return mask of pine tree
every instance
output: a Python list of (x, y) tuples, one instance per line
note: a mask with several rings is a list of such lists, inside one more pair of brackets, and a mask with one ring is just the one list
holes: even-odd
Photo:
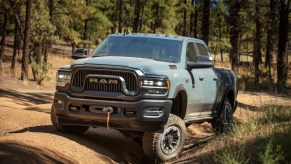
[(208, 44), (209, 38), (209, 27), (210, 11), (210, 0), (204, 0), (203, 9), (203, 15), (202, 22), (201, 31), (202, 37), (201, 39), (205, 41), (206, 44)]
[(288, 37), (289, 26), (289, 22), (288, 18), (290, 10), (290, 2), (291, 0), (280, 0), (280, 6), (279, 33), (278, 49), (277, 68), (277, 85), (280, 90), (281, 90), (286, 87), (286, 83), (288, 78)]
[(0, 45), (1, 46), (0, 49), (0, 74), (1, 76), (4, 75), (4, 69), (3, 60), (5, 48), (5, 43), (7, 32), (7, 26), (8, 22), (7, 24), (8, 18), (8, 11), (6, 7), (7, 6), (3, 6), (4, 10), (3, 15), (4, 20), (3, 18), (2, 31)]
[(230, 28), (230, 41), (231, 45), (230, 56), (232, 68), (236, 73), (237, 71), (237, 70), (239, 51), (238, 43), (239, 37), (239, 16), (240, 6), (241, 4), (240, 0), (230, 0), (229, 4), (230, 8), (230, 23), (231, 21)]
[(22, 67), (21, 80), (26, 80), (28, 77), (28, 65), (29, 49), (30, 39), (31, 17), (32, 4), (32, 0), (27, 0), (26, 5), (26, 10), (25, 25), (24, 42), (23, 48), (22, 63)]

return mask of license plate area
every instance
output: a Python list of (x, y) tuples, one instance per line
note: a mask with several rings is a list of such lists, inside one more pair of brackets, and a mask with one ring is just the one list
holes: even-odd
[[(101, 114), (105, 114), (105, 113), (103, 109), (108, 107), (108, 106), (92, 105), (82, 105), (85, 107), (81, 107), (87, 111), (92, 113)], [(122, 109), (117, 107), (113, 107), (112, 106), (113, 110), (112, 114), (120, 114), (122, 113)]]

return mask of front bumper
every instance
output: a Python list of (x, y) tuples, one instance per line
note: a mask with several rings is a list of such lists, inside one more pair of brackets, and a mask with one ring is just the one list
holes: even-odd
[[(72, 97), (65, 93), (60, 92), (56, 92), (53, 105), (56, 110), (58, 120), (61, 124), (68, 125), (78, 125), (87, 126), (102, 127), (106, 127), (107, 123), (107, 113), (103, 112), (102, 108), (108, 107), (112, 107), (114, 111), (110, 116), (110, 127), (116, 129), (122, 129), (136, 131), (156, 131), (161, 130), (166, 122), (167, 122), (170, 111), (171, 110), (172, 100), (143, 99), (138, 101), (130, 102), (132, 101), (100, 100), (102, 99), (82, 98)], [(154, 116), (146, 114), (149, 108), (150, 107), (159, 108), (161, 114), (158, 116)], [(78, 110), (71, 110), (76, 109)]]

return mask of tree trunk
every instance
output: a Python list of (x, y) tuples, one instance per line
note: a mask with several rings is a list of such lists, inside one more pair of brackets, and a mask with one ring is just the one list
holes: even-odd
[(71, 43), (72, 48), (72, 52), (73, 54), (76, 48), (76, 44), (75, 43)]
[(85, 19), (84, 26), (83, 40), (87, 40), (88, 38), (87, 39), (88, 25), (88, 19)]
[(230, 8), (230, 20), (231, 24), (230, 31), (230, 44), (231, 42), (230, 57), (232, 66), (232, 70), (235, 72), (237, 72), (238, 58), (239, 49), (238, 49), (239, 31), (239, 16), (240, 4), (239, 0), (235, 0), (231, 3)]
[(34, 81), (39, 81), (40, 79), (40, 73), (39, 75), (41, 68), (41, 64), (42, 48), (42, 43), (38, 43), (40, 44), (37, 44), (35, 49), (34, 52), (34, 57), (33, 59), (35, 63), (35, 67), (32, 67), (33, 77), (34, 77)]
[(49, 15), (52, 22), (53, 13), (54, 9), (54, 1), (53, 0), (49, 0)]
[(194, 33), (194, 38), (197, 38), (198, 32), (197, 28), (198, 26), (198, 10), (197, 3), (195, 3), (194, 11), (195, 9), (194, 14), (193, 27), (194, 25), (193, 29)]
[(118, 33), (122, 33), (122, 26), (123, 22), (122, 17), (122, 8), (123, 0), (118, 0), (118, 12), (119, 10), (118, 15), (119, 13), (118, 18)]
[(17, 23), (19, 28), (19, 32), (22, 40), (24, 40), (24, 36), (23, 31), (21, 24), (20, 15), (19, 17), (20, 13), (20, 8), (18, 5), (15, 10), (15, 6), (16, 6), (14, 1), (13, 0), (9, 0), (9, 3), (12, 10), (14, 14), (16, 22), (14, 23)]
[(280, 91), (281, 90), (282, 91), (286, 86), (287, 79), (288, 75), (288, 37), (289, 23), (288, 18), (289, 12), (289, 8), (290, 0), (280, 0), (280, 9), (279, 30), (278, 49), (277, 68), (277, 85)]
[[(189, 34), (191, 38), (193, 35), (193, 29), (194, 25), (193, 27), (194, 21), (194, 12), (195, 11), (191, 10), (190, 17), (190, 21)], [(191, 0), (191, 9), (194, 5), (194, 0)]]
[(208, 46), (209, 34), (209, 25), (210, 9), (210, 0), (204, 0), (203, 13), (202, 24), (201, 28), (202, 36), (202, 41), (203, 39)]
[[(87, 36), (88, 30), (88, 25), (89, 19), (88, 18), (84, 20), (84, 27), (83, 36), (83, 40), (87, 40), (88, 38), (88, 34)], [(86, 0), (86, 6), (89, 6), (89, 0)], [(87, 47), (86, 45), (85, 47)]]
[(184, 0), (184, 4), (183, 15), (183, 28), (182, 35), (185, 36), (186, 36), (186, 31), (187, 21), (186, 17), (187, 19), (187, 11), (186, 7), (187, 3), (187, 0)]
[(136, 4), (135, 2), (135, 12), (133, 24), (133, 33), (137, 33), (138, 31), (138, 26), (140, 18), (140, 0), (135, 0)]
[[(219, 42), (221, 42), (222, 38), (222, 31), (221, 27), (222, 15), (220, 10), (219, 13), (219, 20), (218, 25), (219, 23), (218, 27), (219, 25)], [(221, 61), (223, 61), (223, 51), (220, 43), (220, 51)]]
[(26, 13), (25, 26), (24, 43), (23, 50), (22, 63), (22, 67), (21, 80), (26, 80), (28, 77), (28, 61), (30, 38), (30, 32), (31, 16), (32, 0), (27, 0), (26, 5)]
[(13, 50), (13, 54), (11, 64), (11, 71), (12, 77), (15, 77), (15, 67), (17, 56), (17, 52), (20, 46), (19, 43), (20, 45), (20, 38), (18, 30), (19, 30), (18, 25), (19, 24), (15, 23), (14, 34), (14, 41)]
[(141, 17), (140, 21), (139, 32), (142, 32), (142, 30), (144, 19), (144, 11), (146, 0), (142, 0), (141, 9), (142, 10), (141, 13)]
[(259, 17), (260, 13), (259, 1), (257, 0), (255, 2), (255, 18), (256, 28), (254, 44), (254, 48), (253, 59), (255, 70), (255, 79), (254, 83), (256, 87), (258, 87), (259, 81), (260, 72), (259, 67), (261, 55), (261, 21)]
[(271, 69), (273, 57), (274, 50), (275, 36), (275, 16), (276, 15), (275, 11), (275, 7), (276, 3), (275, 0), (270, 0), (269, 7), (268, 16), (267, 37), (266, 54), (265, 63), (265, 67), (268, 67), (268, 72), (269, 82), (272, 82), (272, 74)]
[(43, 52), (42, 52), (44, 56), (43, 62), (44, 61), (46, 64), (48, 60), (48, 43), (46, 39), (43, 39), (42, 46)]
[(5, 43), (7, 31), (7, 27), (8, 13), (7, 9), (4, 9), (4, 18), (2, 28), (2, 32), (0, 46), (1, 46), (0, 51), (0, 74), (1, 76), (4, 75), (4, 69), (3, 60), (5, 48)]
[(159, 14), (159, 6), (157, 6), (155, 13), (155, 17), (153, 27), (153, 32), (155, 35), (156, 31), (157, 25)]

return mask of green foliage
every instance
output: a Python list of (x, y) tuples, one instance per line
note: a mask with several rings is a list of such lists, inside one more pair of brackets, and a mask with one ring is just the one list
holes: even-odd
[[(47, 45), (54, 43), (67, 43), (80, 46), (82, 45), (90, 47), (96, 45), (97, 41), (104, 39), (109, 34), (116, 33), (120, 22), (122, 31), (127, 30), (132, 33), (133, 24), (137, 22), (137, 32), (142, 33), (155, 33), (162, 34), (183, 35), (193, 37), (194, 16), (194, 12), (197, 13), (197, 37), (201, 39), (201, 28), (203, 12), (203, 1), (199, 1), (195, 0), (198, 4), (192, 4), (193, 0), (122, 0), (121, 11), (122, 11), (120, 16), (119, 5), (120, 0), (33, 0), (31, 20), (31, 45), (37, 48), (42, 41)], [(278, 0), (274, 2), (276, 6), (272, 18), (270, 15), (270, 0), (252, 0), (217, 0), (211, 2), (210, 10), (209, 47), (213, 54), (220, 54), (226, 58), (226, 54), (230, 53), (231, 47), (230, 40), (231, 36), (238, 37), (238, 50), (239, 56), (248, 55), (246, 62), (252, 62), (254, 49), (254, 42), (256, 39), (256, 19), (257, 17), (261, 25), (261, 45), (258, 52), (262, 52), (262, 62), (264, 62), (264, 52), (270, 48), (266, 46), (268, 30), (273, 30), (275, 35), (271, 37), (272, 43), (273, 55), (277, 52), (277, 45), (279, 24), (280, 4)], [(21, 25), (22, 34), (24, 30), (25, 14), (25, 1), (21, 0), (2, 0), (0, 3), (0, 30), (3, 20), (3, 12), (5, 8), (9, 13), (8, 27), (7, 25), (8, 36), (14, 36), (15, 18), (18, 17)], [(273, 85), (270, 77), (268, 77), (269, 72), (260, 67), (261, 71), (252, 73), (260, 76), (260, 82), (269, 82), (269, 86)], [(239, 2), (238, 19), (238, 24), (237, 31), (233, 29), (233, 10), (235, 2)], [(139, 10), (136, 10), (136, 5), (139, 1)], [(138, 11), (139, 19), (135, 21), (136, 15)], [(184, 21), (184, 11), (186, 11), (186, 17)], [(229, 34), (233, 31), (238, 35)], [(259, 9), (255, 9), (258, 2)], [(273, 56), (273, 63), (277, 59)], [(239, 61), (244, 61), (242, 57)], [(275, 77), (274, 71), (271, 71)], [(182, 33), (185, 29), (185, 34)]]
[(225, 143), (225, 146), (215, 152), (215, 156), (214, 158), (217, 163), (227, 164), (230, 163), (258, 163), (267, 164), (286, 163), (290, 163), (291, 159), (291, 139), (291, 111), (289, 106), (263, 106), (256, 110), (262, 110), (266, 111), (266, 112), (245, 122), (239, 124), (235, 126), (233, 132), (225, 136), (222, 136), (219, 140)]
[(272, 142), (272, 140), (270, 140), (268, 144), (266, 146), (264, 151), (260, 153), (259, 154), (259, 161), (264, 164), (276, 164), (280, 162), (283, 158), (282, 153), (279, 145), (275, 146), (274, 146)]
[(231, 149), (224, 151), (222, 154), (218, 155), (215, 157), (217, 162), (223, 164), (244, 164), (248, 163), (248, 162), (247, 158), (246, 160), (243, 154), (240, 149), (234, 150), (235, 149)]
[(37, 72), (36, 76), (37, 74), (37, 84), (42, 85), (43, 81), (50, 81), (51, 79), (51, 75), (49, 70), (51, 69), (52, 65), (51, 63), (42, 62), (41, 64), (37, 64), (36, 62), (32, 62), (31, 65), (32, 69), (36, 71)]
[(41, 44), (42, 40), (45, 38), (49, 40), (50, 40), (56, 29), (56, 27), (49, 21), (49, 14), (48, 9), (44, 1), (35, 1), (37, 2), (33, 3), (33, 7), (31, 19), (32, 19), (31, 24), (31, 36), (30, 34), (31, 42), (34, 44)]

